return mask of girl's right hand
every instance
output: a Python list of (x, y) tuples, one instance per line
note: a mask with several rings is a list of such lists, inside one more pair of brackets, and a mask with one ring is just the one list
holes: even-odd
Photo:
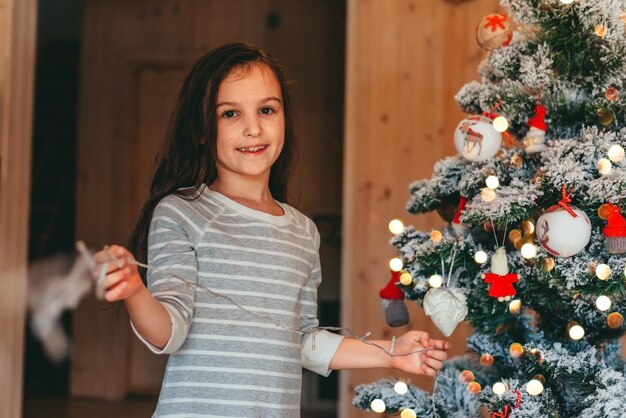
[(106, 270), (106, 276), (102, 284), (104, 291), (104, 299), (110, 302), (127, 299), (137, 294), (145, 288), (135, 263), (133, 255), (124, 248), (118, 245), (114, 245), (100, 251), (95, 254), (95, 260), (97, 264), (95, 275), (100, 275), (101, 268)]

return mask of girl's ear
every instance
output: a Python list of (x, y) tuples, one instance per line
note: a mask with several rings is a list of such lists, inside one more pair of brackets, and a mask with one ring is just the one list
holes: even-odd
[(206, 143), (206, 142), (205, 138), (200, 138), (199, 142), (201, 145), (205, 145)]

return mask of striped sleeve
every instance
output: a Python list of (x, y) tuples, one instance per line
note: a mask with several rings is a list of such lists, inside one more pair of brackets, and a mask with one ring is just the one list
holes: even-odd
[(170, 316), (172, 323), (172, 334), (166, 346), (160, 350), (149, 343), (135, 331), (138, 336), (148, 347), (153, 352), (159, 354), (170, 354), (178, 350), (185, 340), (191, 324), (197, 279), (197, 264), (193, 234), (199, 228), (188, 216), (186, 211), (182, 210), (176, 200), (166, 198), (156, 206), (151, 223), (148, 240), (148, 263), (151, 267), (147, 276), (148, 288), (152, 294), (165, 308)]
[[(301, 358), (303, 363), (303, 367), (323, 376), (328, 376), (332, 371), (330, 368), (330, 363), (343, 339), (343, 336), (323, 330), (308, 334), (304, 334), (302, 341), (302, 347)], [(312, 303), (300, 304), (300, 318), (301, 330), (306, 331), (319, 326), (319, 322), (317, 316), (317, 290), (321, 282), (321, 266), (319, 254), (320, 240), (320, 235), (312, 221), (308, 219), (314, 240), (317, 253), (315, 263), (305, 286), (301, 294), (301, 301), (314, 302)]]

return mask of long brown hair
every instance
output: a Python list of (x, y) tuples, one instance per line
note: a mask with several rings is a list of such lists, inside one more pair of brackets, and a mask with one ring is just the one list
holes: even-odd
[[(283, 202), (287, 202), (287, 192), (288, 180), (295, 164), (294, 108), (289, 86), (281, 66), (270, 55), (256, 47), (246, 43), (232, 43), (218, 47), (199, 59), (188, 74), (181, 89), (169, 126), (162, 149), (156, 158), (156, 169), (151, 183), (149, 195), (143, 206), (142, 210), (129, 242), (129, 248), (137, 260), (145, 262), (147, 258), (147, 245), (150, 223), (155, 208), (161, 199), (170, 194), (175, 194), (188, 199), (193, 199), (199, 189), (205, 185), (209, 185), (217, 178), (216, 157), (217, 126), (215, 110), (218, 90), (221, 83), (233, 70), (248, 67), (252, 65), (262, 65), (271, 70), (280, 85), (285, 115), (285, 132), (283, 149), (277, 160), (271, 167), (269, 183), (270, 192), (275, 199)], [(145, 281), (145, 271), (141, 274)]]

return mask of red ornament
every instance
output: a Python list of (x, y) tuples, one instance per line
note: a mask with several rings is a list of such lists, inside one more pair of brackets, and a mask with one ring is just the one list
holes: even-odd
[(465, 209), (467, 204), (467, 198), (463, 196), (460, 196), (459, 204), (457, 210), (453, 219), (451, 223), (455, 233), (459, 236), (463, 235), (464, 230), (467, 229), (467, 226), (461, 223), (460, 216), (461, 218), (462, 213)]
[(511, 273), (504, 275), (500, 275), (492, 273), (486, 273), (484, 276), (484, 282), (491, 285), (489, 292), (489, 296), (497, 298), (510, 298), (516, 295), (516, 291), (512, 283), (518, 282), (519, 278), (518, 274)]
[(513, 273), (509, 273), (508, 264), (508, 259), (504, 247), (499, 247), (491, 259), (491, 272), (483, 275), (482, 277), (486, 283), (491, 285), (489, 291), (489, 296), (496, 298), (501, 302), (510, 299), (517, 294), (513, 284), (519, 281), (519, 276)]
[(626, 221), (621, 213), (620, 209), (617, 205), (607, 202), (605, 212), (608, 224), (602, 231), (605, 238), (605, 245), (608, 252), (612, 254), (622, 254), (626, 252)]
[(409, 322), (409, 316), (407, 308), (403, 301), (405, 296), (403, 291), (396, 286), (400, 281), (400, 277), (401, 273), (392, 271), (392, 277), (385, 287), (379, 291), (379, 296), (381, 297), (385, 313), (386, 321), (389, 326), (394, 327), (405, 325)]
[(379, 291), (379, 295), (382, 299), (393, 300), (403, 300), (405, 296), (404, 292), (400, 289), (399, 289), (397, 285), (400, 281), (400, 272), (392, 271), (392, 277), (384, 288)]

